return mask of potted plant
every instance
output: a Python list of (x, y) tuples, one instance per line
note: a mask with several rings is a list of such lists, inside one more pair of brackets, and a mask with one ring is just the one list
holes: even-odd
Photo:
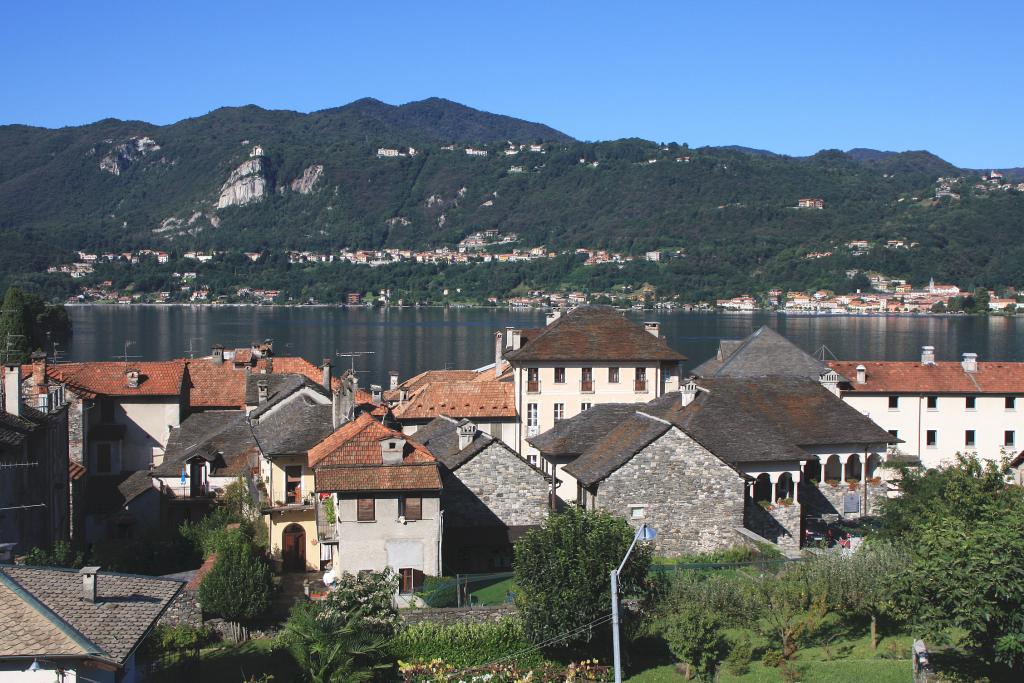
[(839, 480), (835, 479), (826, 479), (826, 484), (832, 487), (837, 487), (839, 484)]
[(762, 500), (757, 502), (763, 510), (771, 511), (774, 507), (771, 501), (766, 500)]
[(779, 499), (777, 502), (779, 505), (786, 506), (791, 506), (795, 503), (792, 497), (786, 497), (788, 498)]
[(849, 490), (854, 491), (859, 487), (860, 481), (856, 479), (847, 479), (846, 482), (848, 484)]

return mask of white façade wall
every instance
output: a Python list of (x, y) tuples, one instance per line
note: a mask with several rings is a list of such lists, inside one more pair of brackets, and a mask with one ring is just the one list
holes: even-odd
[[(863, 395), (848, 391), (842, 398), (850, 405), (868, 416), (885, 430), (896, 430), (897, 436), (905, 442), (898, 447), (901, 452), (920, 457), (925, 467), (935, 467), (952, 461), (957, 453), (973, 452), (982, 458), (998, 462), (1004, 453), (1018, 453), (1024, 446), (1024, 397), (1017, 397), (1014, 408), (1006, 409), (1006, 395), (975, 395), (975, 409), (967, 409), (967, 394), (936, 395), (936, 408), (929, 409), (926, 395), (898, 395), (897, 408), (889, 408), (889, 395)], [(975, 431), (975, 446), (967, 445), (965, 435), (966, 430)], [(1014, 431), (1014, 444), (1010, 446), (1004, 444), (1005, 431)], [(935, 431), (936, 441), (935, 446), (928, 446), (927, 431)]]
[(439, 575), (440, 511), (440, 499), (436, 495), (422, 497), (422, 520), (399, 522), (397, 495), (375, 496), (375, 520), (371, 522), (357, 522), (357, 498), (341, 498), (336, 500), (336, 525), (339, 542), (334, 564), (336, 573), (357, 573), (363, 570), (379, 571), (389, 566), (396, 571), (405, 567), (418, 569), (427, 575)]

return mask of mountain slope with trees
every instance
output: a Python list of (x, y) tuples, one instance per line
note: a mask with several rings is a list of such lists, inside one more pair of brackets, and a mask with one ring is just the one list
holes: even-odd
[[(688, 257), (661, 267), (656, 275), (671, 288), (712, 295), (729, 295), (776, 286), (807, 287), (842, 280), (848, 268), (874, 269), (920, 282), (932, 276), (970, 287), (1019, 285), (1024, 192), (971, 193), (977, 173), (959, 169), (928, 152), (824, 151), (803, 159), (741, 148), (697, 148), (632, 139), (603, 142), (580, 142), (551, 128), (433, 98), (396, 107), (369, 98), (311, 114), (247, 107), (225, 108), (166, 126), (108, 119), (84, 126), (53, 130), (19, 126), (0, 126), (0, 285), (14, 283), (51, 294), (73, 287), (66, 276), (38, 275), (49, 266), (74, 260), (74, 251), (118, 252), (130, 249), (264, 251), (397, 247), (418, 248), (452, 245), (473, 231), (490, 228), (517, 233), (523, 246), (607, 248), (636, 254), (660, 248), (684, 248)], [(266, 186), (265, 196), (245, 204), (216, 208), (227, 178), (247, 161), (254, 146), (263, 148), (258, 177)], [(855, 259), (842, 246), (854, 239), (918, 241), (915, 250), (877, 250)], [(961, 199), (934, 199), (938, 177), (963, 177)], [(794, 208), (802, 197), (823, 198), (824, 210)], [(810, 261), (803, 258), (812, 251), (833, 251), (834, 257)], [(381, 147), (397, 149), (404, 156), (377, 158)], [(487, 150), (487, 156), (466, 155), (468, 146)], [(517, 154), (504, 153), (512, 142)]]

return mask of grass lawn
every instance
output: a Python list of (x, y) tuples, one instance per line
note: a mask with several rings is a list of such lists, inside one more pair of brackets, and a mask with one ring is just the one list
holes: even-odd
[(513, 576), (493, 583), (486, 583), (476, 584), (481, 586), (470, 592), (475, 601), (474, 604), (485, 605), (494, 605), (505, 604), (507, 596), (509, 592), (514, 591), (515, 587)]
[[(877, 652), (871, 650), (868, 636), (837, 638), (829, 642), (803, 648), (797, 653), (796, 668), (803, 673), (799, 680), (827, 683), (905, 683), (911, 679), (910, 647), (912, 640), (909, 636), (898, 635), (881, 638)], [(663, 645), (645, 642), (633, 645), (633, 665), (627, 673), (630, 683), (658, 683), (679, 682), (685, 680), (676, 671), (672, 656)], [(755, 657), (744, 675), (734, 675), (722, 668), (717, 679), (720, 683), (780, 683), (784, 680), (779, 668), (767, 668), (758, 660), (769, 643), (760, 639), (754, 639)]]
[(272, 640), (267, 639), (259, 639), (240, 644), (223, 644), (201, 650), (200, 679), (189, 683), (233, 683), (240, 682), (258, 674), (272, 674), (274, 683), (287, 683), (298, 679), (298, 670), (290, 654), (285, 649), (271, 649)]

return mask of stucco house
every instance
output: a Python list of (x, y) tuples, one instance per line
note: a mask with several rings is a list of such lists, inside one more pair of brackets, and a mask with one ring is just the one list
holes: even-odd
[(547, 513), (550, 478), (503, 442), (482, 431), (470, 420), (440, 416), (416, 432), (416, 439), (430, 451), (440, 463), (442, 475), (441, 507), (444, 515), (443, 567), (445, 575), (470, 572), (505, 571), (511, 569), (513, 543), (527, 531), (543, 523)]
[(382, 394), (391, 409), (394, 417), (401, 425), (403, 432), (410, 435), (441, 415), (457, 419), (470, 419), (482, 432), (500, 440), (513, 441), (518, 420), (512, 377), (507, 365), (499, 357), (497, 365), (475, 370), (429, 370), (398, 384), (397, 373), (392, 374), (392, 388)]
[(410, 604), (413, 594), (421, 589), (424, 576), (441, 574), (442, 515), (440, 497), (443, 483), (437, 461), (425, 447), (398, 431), (386, 427), (370, 414), (364, 413), (337, 429), (309, 451), (308, 464), (315, 472), (315, 489), (320, 498), (330, 498), (334, 512), (333, 534), (326, 529), (321, 540), (334, 547), (333, 570), (336, 575), (389, 567), (400, 575), (399, 604)]
[[(528, 440), (596, 405), (608, 403), (644, 403), (679, 388), (679, 364), (686, 357), (671, 348), (659, 333), (659, 324), (655, 322), (640, 324), (630, 321), (612, 306), (579, 306), (565, 314), (550, 312), (546, 327), (533, 330), (506, 329), (504, 337), (496, 337), (496, 354), (500, 351), (511, 367), (516, 408), (519, 418), (515, 435), (504, 440), (524, 456), (535, 461), (538, 453)], [(548, 474), (556, 470), (560, 479), (569, 477), (561, 471), (561, 464), (544, 458), (538, 463)]]
[(79, 571), (57, 568), (2, 565), (0, 569), (0, 621), (3, 625), (3, 637), (0, 641), (0, 680), (30, 683), (59, 680), (105, 683), (134, 683), (145, 679), (145, 662), (139, 661), (139, 648), (181, 592), (185, 582), (169, 579), (100, 572), (98, 567), (88, 567)]

